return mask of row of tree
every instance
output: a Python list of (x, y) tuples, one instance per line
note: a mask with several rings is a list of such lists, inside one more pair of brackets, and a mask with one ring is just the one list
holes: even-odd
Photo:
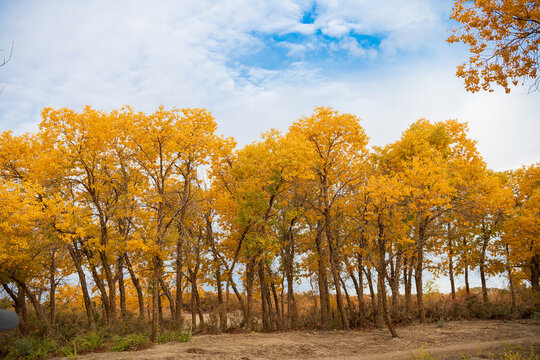
[(63, 278), (77, 278), (89, 327), (95, 327), (93, 299), (98, 298), (107, 324), (113, 324), (127, 315), (126, 292), (128, 285), (136, 290), (140, 316), (146, 316), (145, 306), (151, 309), (152, 339), (157, 339), (162, 299), (168, 303), (172, 320), (177, 327), (183, 326), (183, 306), (188, 294), (194, 324), (197, 313), (203, 323), (200, 294), (203, 287), (216, 289), (221, 328), (226, 328), (229, 297), (234, 297), (241, 307), (245, 328), (250, 329), (259, 317), (265, 330), (296, 327), (299, 314), (294, 293), (300, 279), (310, 279), (315, 286), (321, 326), (327, 326), (336, 310), (341, 328), (349, 328), (351, 311), (344, 303), (348, 285), (355, 287), (359, 317), (367, 317), (364, 290), (369, 289), (374, 309), (395, 337), (394, 318), (404, 292), (404, 307), (424, 322), (423, 284), (425, 271), (450, 277), (452, 297), (456, 294), (454, 277), (464, 273), (469, 292), (468, 273), (478, 268), (484, 301), (488, 301), (486, 276), (506, 274), (515, 307), (515, 287), (522, 279), (539, 291), (540, 257), (540, 169), (538, 164), (499, 174), (488, 169), (477, 150), (475, 141), (467, 137), (467, 125), (453, 120), (434, 123), (421, 119), (411, 125), (394, 144), (368, 149), (368, 139), (356, 116), (321, 107), (293, 123), (285, 135), (273, 129), (253, 143), (236, 150), (234, 140), (216, 135), (216, 122), (206, 109), (163, 109), (147, 116), (128, 107), (107, 113), (86, 107), (81, 113), (68, 109), (43, 109), (39, 131), (18, 136), (6, 131), (0, 137), (0, 283), (24, 321), (28, 300), (42, 326), (54, 326), (56, 317), (55, 294)]

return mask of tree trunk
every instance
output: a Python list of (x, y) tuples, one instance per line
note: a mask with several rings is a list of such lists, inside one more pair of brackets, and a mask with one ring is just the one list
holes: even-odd
[(359, 313), (362, 320), (366, 320), (366, 307), (364, 297), (364, 288), (363, 269), (362, 271), (363, 265), (363, 260), (361, 255), (359, 255), (358, 258), (358, 289), (357, 293), (359, 304)]
[(488, 302), (488, 297), (486, 279), (484, 265), (482, 262), (479, 267), (481, 280), (482, 292), (483, 302), (486, 303)]
[(85, 308), (87, 319), (88, 325), (90, 329), (94, 329), (95, 325), (93, 311), (91, 301), (89, 294), (86, 280), (86, 276), (83, 270), (82, 265), (82, 256), (79, 251), (75, 246), (68, 246), (68, 250), (75, 266), (79, 280), (83, 295), (83, 301)]
[(410, 258), (409, 260), (405, 260), (404, 272), (405, 292), (405, 306), (407, 318), (411, 314), (412, 302), (412, 294), (411, 296), (412, 290), (411, 292), (412, 286), (412, 271), (413, 273), (412, 261)]
[(109, 263), (106, 253), (100, 250), (99, 254), (107, 282), (109, 293), (108, 291), (109, 297), (108, 299), (109, 303), (109, 316), (108, 320), (110, 324), (114, 324), (116, 320), (116, 288), (114, 276)]
[(267, 296), (266, 286), (263, 268), (262, 265), (262, 261), (259, 261), (257, 265), (258, 269), (259, 281), (260, 285), (261, 297), (261, 315), (262, 319), (263, 331), (270, 331), (271, 329), (269, 313), (270, 310), (268, 309)]
[(486, 280), (485, 272), (485, 268), (486, 252), (489, 239), (489, 235), (485, 234), (482, 238), (483, 242), (482, 243), (482, 250), (479, 263), (479, 269), (480, 273), (482, 290), (483, 302), (486, 303), (488, 302), (488, 296)]
[(55, 276), (56, 270), (56, 265), (55, 250), (53, 250), (52, 253), (51, 261), (49, 269), (49, 306), (50, 316), (49, 320), (51, 326), (54, 326), (56, 317), (55, 295), (56, 293), (56, 280)]
[(448, 251), (449, 273), (449, 278), (451, 286), (451, 296), (454, 301), (456, 299), (455, 284), (454, 279), (453, 258), (454, 251), (453, 246), (451, 227), (451, 223), (447, 223), (447, 239)]
[(195, 298), (197, 306), (197, 311), (199, 318), (199, 328), (202, 329), (203, 329), (205, 325), (204, 316), (202, 310), (203, 310), (202, 307), (201, 301), (198, 292), (197, 286), (195, 286), (196, 291), (195, 292)]
[(465, 282), (466, 292), (467, 296), (471, 296), (469, 283), (468, 270), (468, 265), (466, 264), (464, 268), (464, 272)]
[(156, 343), (158, 338), (159, 332), (159, 287), (160, 289), (159, 281), (161, 277), (161, 263), (160, 259), (156, 256), (154, 256), (153, 259), (152, 285), (152, 304), (151, 327), (151, 341)]
[(424, 311), (423, 296), (423, 282), (422, 278), (423, 266), (423, 257), (425, 237), (425, 228), (422, 224), (419, 228), (416, 251), (417, 249), (417, 258), (415, 272), (415, 282), (417, 294), (417, 309), (420, 323), (424, 323), (425, 319)]
[(508, 266), (507, 269), (508, 278), (509, 282), (509, 286), (511, 295), (511, 310), (514, 311), (515, 311), (516, 307), (516, 296), (515, 289), (513, 281), (513, 276), (512, 271), (510, 266)]
[(36, 314), (37, 319), (41, 326), (45, 327), (45, 329), (47, 333), (49, 329), (48, 324), (43, 314), (42, 308), (40, 303), (33, 293), (30, 290), (25, 282), (12, 277), (12, 281), (13, 280), (19, 285), (26, 295), (27, 298), (29, 299), (33, 306)]
[(249, 259), (246, 269), (246, 316), (246, 330), (251, 332), (252, 328), (253, 317), (252, 310), (252, 295), (254, 283), (254, 279), (255, 273), (254, 268), (255, 264), (253, 259)]
[(221, 331), (225, 331), (227, 328), (227, 310), (224, 303), (223, 298), (222, 282), (221, 275), (221, 267), (218, 259), (214, 256), (214, 260), (216, 263), (216, 280), (218, 300), (219, 322), (219, 327)]
[(123, 261), (124, 257), (124, 253), (117, 258), (117, 267), (116, 271), (118, 280), (118, 284), (120, 299), (120, 306), (121, 318), (125, 318), (127, 314), (126, 299), (125, 287), (124, 280), (124, 273), (123, 275), (124, 267)]
[(21, 334), (25, 335), (28, 331), (27, 326), (28, 323), (25, 292), (19, 284), (17, 284), (18, 290), (16, 294), (6, 283), (2, 283), (2, 286), (14, 302), (15, 311), (19, 318), (19, 323), (18, 327)]
[(130, 274), (131, 279), (137, 293), (139, 309), (139, 315), (140, 317), (144, 317), (145, 315), (144, 298), (141, 285), (140, 284), (139, 280), (135, 273), (128, 255), (129, 254), (125, 253), (124, 257), (127, 268)]
[(287, 236), (285, 250), (285, 257), (284, 255), (285, 263), (285, 272), (287, 280), (287, 312), (288, 328), (295, 328), (298, 320), (298, 315), (294, 293), (294, 250), (295, 252), (294, 236), (290, 227)]
[(321, 326), (324, 328), (329, 325), (330, 309), (328, 286), (326, 272), (326, 267), (324, 259), (325, 256), (323, 251), (322, 244), (322, 234), (323, 228), (320, 221), (317, 224), (316, 246), (318, 258), (318, 281), (320, 302), (321, 312)]
[(174, 320), (176, 318), (175, 309), (175, 301), (169, 287), (161, 277), (160, 279), (160, 285), (163, 292), (167, 298), (169, 303), (169, 307), (171, 315), (171, 318)]
[(454, 278), (453, 259), (453, 254), (451, 240), (449, 240), (449, 276), (451, 287), (451, 296), (454, 301), (456, 299), (455, 282)]
[(531, 276), (531, 285), (533, 290), (536, 291), (540, 291), (540, 256), (536, 254), (531, 258), (530, 268)]
[(336, 294), (337, 304), (341, 319), (343, 329), (349, 329), (349, 325), (348, 318), (343, 302), (340, 283), (340, 277), (338, 267), (338, 251), (336, 245), (336, 241), (333, 237), (330, 227), (328, 209), (325, 215), (325, 231), (329, 249), (330, 251), (330, 261), (331, 269), (335, 286)]
[(392, 318), (396, 318), (399, 312), (399, 282), (400, 278), (401, 270), (402, 259), (403, 253), (401, 249), (397, 249), (396, 259), (395, 264), (392, 280), (391, 286), (392, 300)]
[(110, 313), (109, 298), (104, 284), (95, 267), (92, 262), (93, 256), (90, 251), (85, 249), (84, 252), (88, 260), (88, 267), (92, 275), (94, 282), (98, 288), (100, 295), (102, 306), (105, 316), (105, 321), (108, 325), (111, 322), (110, 317), (111, 317)]
[(371, 316), (374, 321), (377, 319), (378, 313), (379, 311), (377, 303), (376, 296), (374, 290), (372, 275), (371, 269), (365, 270), (365, 267), (364, 269), (366, 273), (366, 277), (368, 281), (368, 285), (370, 292), (371, 302), (372, 312)]
[(280, 309), (278, 296), (275, 285), (275, 284), (271, 281), (270, 286), (273, 296), (275, 307), (276, 330), (279, 331), (281, 327), (281, 311), (284, 309)]
[(341, 285), (343, 288), (343, 292), (344, 292), (347, 303), (347, 312), (350, 314), (351, 311), (353, 307), (352, 308), (352, 303), (346, 287), (346, 285), (343, 279), (344, 278), (340, 278)]
[(183, 292), (182, 279), (183, 273), (182, 269), (183, 265), (183, 246), (183, 238), (181, 235), (177, 242), (176, 250), (176, 254), (175, 265), (176, 266), (175, 273), (176, 296), (176, 300), (175, 307), (176, 305), (174, 323), (177, 328), (181, 329), (183, 326)]

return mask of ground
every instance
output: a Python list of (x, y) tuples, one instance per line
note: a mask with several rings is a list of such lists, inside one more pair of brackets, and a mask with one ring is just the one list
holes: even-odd
[(540, 353), (540, 320), (530, 320), (504, 321), (500, 320), (477, 320), (473, 321), (457, 321), (434, 324), (414, 325), (397, 328), (400, 338), (392, 338), (386, 329), (338, 331), (309, 331), (305, 330), (273, 333), (232, 334), (210, 335), (195, 335), (188, 343), (170, 343), (135, 352), (113, 353), (96, 353), (79, 356), (79, 359), (90, 360), (134, 359), (254, 359), (389, 359), (402, 359), (421, 358), (422, 352), (429, 354), (436, 359), (486, 359), (491, 354), (500, 353), (506, 344), (522, 345), (529, 349), (533, 346), (536, 353)]

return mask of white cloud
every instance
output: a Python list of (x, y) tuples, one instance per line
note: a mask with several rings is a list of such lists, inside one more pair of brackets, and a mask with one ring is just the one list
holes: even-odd
[[(315, 105), (327, 105), (359, 115), (373, 143), (381, 145), (396, 140), (407, 125), (421, 116), (436, 120), (455, 118), (469, 122), (472, 136), (478, 139), (480, 149), (490, 166), (496, 169), (504, 169), (540, 159), (540, 150), (535, 135), (540, 132), (537, 115), (540, 111), (539, 93), (526, 96), (518, 90), (511, 93), (469, 94), (464, 91), (462, 82), (454, 76), (454, 68), (465, 55), (459, 48), (450, 48), (444, 41), (445, 23), (441, 17), (451, 4), (443, 8), (438, 1), (417, 0), (380, 2), (364, 1), (317, 1), (315, 24), (301, 24), (302, 13), (312, 7), (311, 1), (205, 1), (187, 2), (165, 1), (159, 3), (126, 1), (97, 1), (42, 2), (34, 1), (11, 2), (0, 12), (0, 47), (6, 47), (14, 38), (15, 52), (12, 61), (0, 70), (0, 79), (10, 83), (0, 98), (0, 130), (12, 129), (20, 132), (34, 129), (43, 106), (66, 106), (78, 109), (87, 104), (108, 110), (129, 104), (140, 110), (153, 111), (160, 103), (169, 106), (205, 106), (213, 112), (222, 131), (244, 143), (252, 141), (262, 132), (274, 126), (284, 130), (297, 118), (310, 113)], [(266, 46), (258, 34), (315, 33), (317, 29), (341, 39), (332, 45), (360, 58), (376, 58), (378, 63), (370, 68), (340, 70), (314, 66), (305, 54), (321, 45), (314, 40), (298, 44), (282, 42), (296, 62), (283, 70), (270, 70), (243, 64), (242, 58), (255, 54)], [(370, 35), (385, 34), (380, 54), (350, 36), (350, 31)]]

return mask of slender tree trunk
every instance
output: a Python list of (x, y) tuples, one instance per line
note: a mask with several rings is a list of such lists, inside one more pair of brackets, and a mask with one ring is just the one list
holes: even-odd
[(370, 293), (372, 312), (371, 316), (374, 321), (377, 319), (379, 311), (375, 293), (374, 290), (372, 274), (371, 269), (365, 270), (366, 272), (366, 277), (368, 281), (368, 286)]
[(158, 299), (158, 316), (159, 320), (158, 321), (160, 325), (161, 326), (162, 326), (164, 322), (163, 313), (163, 306), (161, 296), (162, 295), (160, 291), (161, 290), (158, 290), (159, 294)]
[(532, 289), (535, 291), (540, 291), (540, 255), (536, 254), (532, 256), (530, 264), (531, 282)]
[[(384, 231), (384, 227), (379, 217), (379, 226), (378, 243), (379, 253), (378, 276), (378, 295), (381, 300), (382, 310), (384, 320), (387, 326), (393, 337), (398, 337), (397, 333), (393, 325), (391, 317), (387, 305), (387, 297), (385, 280), (386, 278), (386, 268), (387, 264), (386, 259), (386, 241)], [(399, 276), (396, 272), (395, 276)]]
[(81, 260), (82, 262), (82, 256), (79, 251), (75, 246), (68, 246), (68, 250), (75, 266), (79, 280), (83, 296), (83, 301), (87, 318), (88, 325), (90, 329), (94, 329), (95, 325), (93, 311), (91, 301), (89, 294), (86, 280), (86, 276), (83, 270)]
[(425, 241), (425, 228), (423, 224), (419, 226), (417, 244), (417, 258), (415, 272), (415, 282), (417, 294), (417, 309), (420, 323), (424, 323), (425, 319), (424, 311), (423, 296), (423, 278), (422, 280), (423, 266), (424, 245)]
[(160, 286), (159, 281), (161, 277), (161, 263), (160, 259), (156, 256), (154, 256), (153, 261), (152, 284), (152, 305), (151, 328), (151, 341), (155, 343), (157, 341), (159, 333), (159, 298), (160, 300), (159, 291)]
[(279, 307), (279, 300), (275, 285), (272, 281), (270, 284), (270, 289), (271, 289), (274, 301), (275, 309), (276, 326), (276, 330), (279, 331), (282, 325), (281, 324), (281, 314), (283, 309)]
[(484, 233), (482, 237), (482, 251), (480, 256), (479, 267), (481, 281), (483, 301), (485, 303), (489, 302), (488, 301), (487, 285), (486, 283), (485, 268), (486, 254), (488, 242), (490, 237), (488, 233), (486, 233), (486, 230), (483, 225), (483, 231)]
[(454, 278), (453, 259), (453, 252), (452, 247), (451, 240), (449, 240), (449, 276), (451, 287), (451, 296), (454, 301), (456, 298), (455, 282)]
[(286, 240), (287, 244), (285, 248), (285, 272), (287, 280), (287, 313), (288, 325), (290, 329), (296, 327), (297, 322), (298, 318), (298, 314), (294, 294), (294, 250), (295, 252), (294, 236), (290, 227), (287, 235), (288, 235)]
[(116, 320), (116, 290), (115, 279), (108, 260), (106, 253), (101, 250), (99, 253), (105, 275), (108, 287), (109, 293), (108, 291), (109, 297), (108, 299), (109, 303), (109, 321), (112, 325)]
[(261, 293), (261, 304), (263, 331), (271, 331), (270, 318), (269, 313), (270, 311), (267, 300), (267, 296), (266, 285), (262, 263), (260, 260), (257, 265), (258, 269), (259, 278)]
[(470, 290), (469, 281), (468, 270), (468, 266), (469, 265), (465, 264), (464, 270), (465, 284), (467, 297), (471, 295)]
[(127, 316), (126, 297), (123, 270), (124, 272), (124, 263), (123, 265), (124, 253), (117, 258), (117, 267), (116, 271), (118, 280), (118, 284), (120, 299), (120, 309), (121, 317), (124, 318)]
[(449, 278), (451, 286), (451, 296), (454, 301), (456, 298), (455, 285), (454, 278), (453, 257), (454, 251), (453, 238), (451, 230), (451, 224), (447, 222), (447, 239), (448, 251), (449, 273)]
[(364, 320), (366, 319), (366, 307), (364, 297), (364, 276), (362, 268), (363, 268), (363, 260), (361, 255), (359, 255), (358, 258), (358, 289), (357, 293), (359, 304), (359, 313), (363, 321)]
[(325, 216), (325, 229), (328, 245), (330, 252), (330, 261), (331, 269), (335, 286), (336, 294), (337, 304), (341, 319), (343, 329), (349, 329), (349, 325), (348, 318), (343, 302), (340, 283), (340, 277), (338, 267), (338, 251), (336, 247), (336, 241), (333, 237), (330, 227), (330, 218), (327, 209)]
[(350, 318), (351, 324), (358, 324), (364, 316), (361, 313), (361, 306), (360, 304), (363, 299), (360, 298), (360, 291), (359, 287), (358, 282), (352, 271), (353, 270), (349, 270), (349, 275), (353, 283), (358, 300), (359, 304), (357, 317), (353, 315), (354, 306), (349, 310), (351, 310), (349, 314)]
[(488, 301), (487, 284), (486, 283), (485, 268), (483, 262), (481, 262), (479, 267), (481, 280), (482, 292), (483, 302), (485, 303), (489, 302)]
[(405, 260), (404, 276), (405, 286), (405, 305), (407, 317), (411, 314), (412, 304), (412, 271), (413, 273), (412, 261), (410, 258), (409, 260)]
[(89, 250), (84, 250), (85, 254), (88, 260), (88, 267), (92, 275), (93, 280), (99, 291), (103, 309), (105, 316), (105, 323), (109, 324), (111, 321), (109, 298), (104, 284), (96, 268), (92, 263), (93, 255)]
[(323, 228), (320, 220), (317, 224), (316, 246), (318, 258), (318, 281), (320, 302), (321, 312), (321, 325), (323, 328), (329, 326), (330, 308), (328, 286), (326, 272), (326, 267), (324, 259), (325, 257), (322, 246), (322, 234)]
[(221, 331), (225, 331), (227, 328), (227, 310), (224, 303), (223, 298), (222, 282), (221, 275), (221, 266), (218, 259), (214, 256), (214, 260), (216, 263), (216, 280), (218, 300), (219, 322), (219, 327)]
[[(183, 288), (182, 283), (183, 269), (183, 256), (184, 258), (183, 250), (184, 246), (183, 241), (183, 233), (182, 229), (179, 229), (180, 235), (176, 245), (176, 257), (175, 261), (176, 271), (175, 275), (176, 295), (176, 305), (174, 323), (177, 328), (183, 328)], [(182, 227), (182, 225), (179, 226)]]
[(43, 314), (42, 308), (40, 303), (33, 293), (30, 290), (25, 282), (12, 277), (12, 281), (13, 280), (19, 285), (26, 295), (27, 298), (29, 299), (33, 306), (36, 314), (37, 319), (41, 326), (45, 327), (45, 329), (47, 333), (49, 329), (48, 324)]
[(402, 259), (403, 253), (401, 249), (397, 249), (396, 259), (395, 264), (394, 273), (392, 279), (391, 289), (392, 295), (392, 318), (396, 318), (399, 312), (399, 282), (400, 278), (401, 270)]
[(56, 280), (55, 276), (56, 270), (56, 265), (55, 250), (53, 250), (49, 270), (49, 303), (50, 317), (49, 319), (51, 326), (54, 326), (56, 317), (55, 294), (56, 296)]
[(163, 292), (167, 298), (169, 303), (169, 307), (171, 315), (171, 318), (174, 320), (176, 318), (175, 309), (175, 300), (169, 288), (169, 287), (161, 277), (160, 280), (160, 285)]
[(205, 324), (204, 318), (202, 305), (200, 297), (198, 293), (198, 290), (196, 286), (195, 297), (195, 298), (197, 306), (197, 312), (199, 317), (199, 321), (200, 325), (199, 328), (202, 329), (204, 328)]
[(191, 322), (191, 326), (193, 330), (195, 330), (197, 325), (196, 316), (197, 318), (197, 309), (195, 293), (197, 291), (193, 284), (193, 282), (191, 279), (191, 294), (190, 298)]
[(350, 315), (350, 313), (353, 307), (352, 304), (350, 297), (347, 290), (346, 285), (343, 279), (344, 278), (340, 278), (341, 285), (343, 288), (343, 292), (344, 292), (347, 303), (347, 311)]
[(253, 317), (252, 310), (252, 295), (254, 283), (254, 279), (255, 273), (254, 268), (255, 264), (253, 259), (249, 259), (246, 270), (246, 287), (245, 285), (246, 293), (246, 330), (251, 332), (252, 328)]
[(21, 334), (25, 335), (28, 331), (27, 327), (28, 321), (27, 317), (26, 298), (24, 291), (18, 283), (17, 286), (18, 290), (16, 294), (6, 283), (2, 283), (2, 286), (14, 302), (15, 313), (19, 316), (19, 323), (18, 327)]
[(384, 260), (379, 268), (380, 274), (379, 272), (378, 289), (378, 295), (381, 300), (381, 304), (384, 321), (392, 336), (393, 337), (398, 337), (398, 335), (393, 324), (387, 304), (387, 296), (385, 280), (386, 274), (385, 275), (386, 269), (384, 265)]
[(132, 266), (131, 262), (127, 253), (124, 254), (124, 259), (133, 284), (136, 290), (138, 299), (139, 311), (139, 315), (140, 317), (144, 317), (145, 315), (144, 298), (141, 285), (139, 280)]

